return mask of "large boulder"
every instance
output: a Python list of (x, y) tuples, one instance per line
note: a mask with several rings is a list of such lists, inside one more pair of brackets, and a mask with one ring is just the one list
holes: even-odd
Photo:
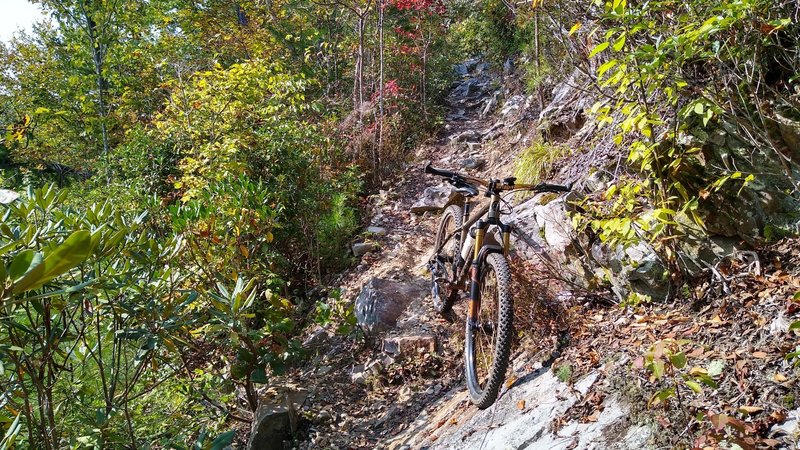
[(356, 300), (355, 309), (358, 324), (368, 333), (373, 334), (387, 330), (395, 326), (399, 317), (413, 300), (427, 295), (428, 291), (426, 286), (420, 282), (402, 282), (377, 278), (373, 278), (365, 284)]
[(258, 407), (252, 424), (251, 431), (247, 446), (247, 450), (283, 450), (290, 447), (294, 434), (297, 430), (299, 411), (307, 396), (307, 390), (281, 388), (273, 388), (260, 398)]
[(562, 259), (566, 251), (575, 241), (576, 235), (567, 212), (568, 206), (566, 199), (562, 197), (558, 197), (549, 201), (553, 194), (540, 194), (517, 206), (514, 211), (505, 221), (514, 226), (516, 231), (512, 237), (515, 248), (524, 256), (530, 258), (536, 253), (546, 252), (550, 253), (558, 259)]
[(411, 207), (411, 212), (415, 214), (421, 214), (428, 211), (439, 211), (448, 205), (449, 203), (460, 195), (453, 186), (445, 185), (441, 186), (435, 186), (426, 188), (421, 196)]

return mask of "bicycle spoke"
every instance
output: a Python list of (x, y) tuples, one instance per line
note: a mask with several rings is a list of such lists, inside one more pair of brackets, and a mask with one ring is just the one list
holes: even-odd
[(489, 267), (481, 278), (481, 292), (482, 298), (478, 324), (478, 328), (476, 331), (476, 358), (478, 373), (478, 381), (482, 388), (488, 380), (495, 354), (495, 349), (497, 342), (496, 325), (498, 301), (496, 275)]

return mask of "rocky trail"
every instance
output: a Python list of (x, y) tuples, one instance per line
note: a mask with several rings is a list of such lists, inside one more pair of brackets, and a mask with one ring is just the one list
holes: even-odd
[[(718, 244), (703, 247), (712, 258), (725, 253), (723, 289), (712, 278), (697, 283), (694, 305), (655, 304), (634, 310), (616, 307), (613, 293), (602, 301), (579, 286), (575, 279), (592, 275), (568, 223), (566, 199), (539, 196), (521, 201), (510, 218), (521, 231), (515, 238), (515, 324), (519, 337), (500, 397), (492, 407), (481, 411), (470, 404), (463, 381), (462, 364), (464, 302), (457, 303), (451, 316), (443, 318), (432, 309), (425, 263), (431, 250), (439, 211), (453, 195), (450, 187), (421, 172), (423, 162), (493, 178), (512, 175), (515, 154), (530, 143), (538, 123), (544, 123), (553, 137), (577, 146), (591, 130), (575, 112), (585, 108), (568, 84), (556, 87), (549, 103), (542, 109), (534, 96), (519, 95), (501, 86), (500, 74), (478, 59), (455, 67), (460, 77), (448, 98), (449, 113), (437, 138), (414, 154), (415, 162), (399, 173), (389, 186), (369, 199), (370, 226), (352, 249), (361, 262), (338, 280), (343, 305), (352, 303), (365, 338), (359, 341), (322, 327), (310, 331), (303, 346), (313, 355), (308, 363), (286, 375), (262, 392), (262, 406), (253, 425), (249, 448), (526, 449), (618, 449), (669, 448), (696, 430), (709, 430), (699, 445), (725, 440), (756, 448), (796, 448), (800, 413), (793, 401), (798, 392), (796, 370), (783, 357), (793, 344), (787, 335), (790, 316), (798, 311), (791, 298), (800, 286), (796, 242), (761, 253), (737, 253)], [(575, 178), (576, 167), (602, 163), (610, 157), (602, 147), (592, 157), (561, 164), (555, 180), (576, 182), (577, 189), (590, 193), (604, 188), (598, 177)], [(626, 282), (648, 284), (653, 262), (645, 247), (617, 257)], [(659, 393), (691, 380), (708, 381), (694, 398), (657, 397)], [(679, 346), (687, 362), (667, 366), (665, 375), (654, 379), (646, 364), (677, 354)], [(663, 406), (673, 402), (688, 403), (703, 419), (684, 417)], [(744, 304), (755, 317), (731, 329)], [(771, 387), (758, 392), (755, 379)], [(763, 261), (756, 271), (753, 261)]]

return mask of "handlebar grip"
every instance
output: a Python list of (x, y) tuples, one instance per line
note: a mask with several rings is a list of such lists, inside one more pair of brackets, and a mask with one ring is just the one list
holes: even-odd
[(538, 192), (570, 192), (572, 189), (571, 185), (564, 185), (554, 184), (542, 183), (537, 185), (534, 190)]
[(452, 178), (456, 175), (454, 172), (433, 168), (429, 161), (426, 165), (424, 169), (424, 173), (431, 174), (447, 178)]

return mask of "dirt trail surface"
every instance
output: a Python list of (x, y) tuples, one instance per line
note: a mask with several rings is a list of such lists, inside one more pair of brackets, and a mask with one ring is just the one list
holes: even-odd
[[(274, 384), (264, 395), (289, 399), (283, 390), (295, 393), (298, 420), (292, 421), (296, 448), (479, 449), (622, 449), (671, 448), (693, 436), (696, 448), (734, 448), (721, 443), (733, 443), (743, 448), (796, 448), (800, 415), (794, 399), (799, 397), (798, 370), (784, 357), (796, 344), (788, 325), (800, 308), (793, 296), (800, 288), (799, 242), (790, 241), (760, 253), (734, 254), (691, 285), (693, 302), (649, 305), (627, 310), (548, 280), (534, 261), (514, 258), (515, 324), (522, 341), (515, 344), (507, 379), (494, 406), (480, 411), (469, 403), (463, 380), (462, 356), (465, 301), (457, 302), (451, 315), (444, 318), (433, 311), (425, 264), (432, 249), (438, 211), (448, 186), (420, 171), (424, 161), (484, 177), (510, 176), (516, 145), (526, 145), (522, 134), (536, 123), (529, 115), (531, 97), (507, 95), (503, 106), (498, 104), (502, 91), (484, 63), (476, 59), (456, 68), (462, 76), (448, 99), (450, 110), (437, 140), (417, 150), (416, 162), (397, 174), (390, 187), (369, 199), (370, 232), (365, 237), (360, 264), (338, 280), (344, 302), (354, 302), (359, 320), (369, 323), (365, 342), (319, 328), (309, 334), (304, 345), (315, 355), (308, 364), (286, 376), (303, 386)], [(688, 398), (667, 394), (671, 391), (697, 393)], [(654, 377), (653, 361), (662, 361), (661, 373)], [(671, 364), (678, 352), (686, 360)], [(746, 313), (751, 320), (736, 320)]]

